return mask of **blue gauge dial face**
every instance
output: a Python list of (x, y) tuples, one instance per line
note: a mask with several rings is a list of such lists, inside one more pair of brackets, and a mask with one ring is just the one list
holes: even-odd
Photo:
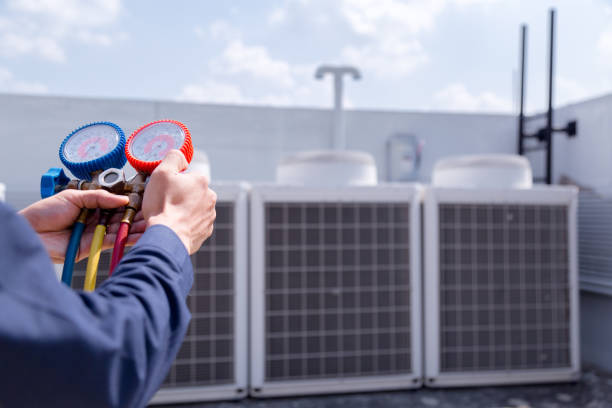
[(136, 134), (129, 145), (129, 151), (132, 156), (138, 160), (146, 162), (155, 162), (163, 159), (170, 150), (175, 149), (180, 149), (185, 140), (185, 134), (182, 128), (176, 124), (171, 122), (155, 123), (146, 127)]
[(111, 126), (103, 124), (98, 124), (86, 127), (73, 134), (64, 146), (63, 153), (67, 160), (74, 163), (81, 163), (86, 162), (100, 158), (111, 152), (118, 144), (120, 140), (120, 136), (116, 130)]

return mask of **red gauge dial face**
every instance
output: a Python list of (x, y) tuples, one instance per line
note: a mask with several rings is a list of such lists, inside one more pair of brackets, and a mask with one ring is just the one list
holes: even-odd
[(89, 126), (79, 131), (70, 137), (64, 146), (63, 153), (68, 161), (76, 163), (81, 163), (97, 159), (109, 153), (116, 147), (119, 142), (119, 135), (113, 127), (107, 125), (101, 124), (99, 125)]
[(135, 134), (129, 146), (129, 150), (132, 156), (137, 159), (142, 161), (151, 162), (162, 160), (168, 152), (173, 149), (179, 149), (185, 141), (185, 133), (181, 127), (171, 122), (161, 122), (159, 123), (151, 124)]
[(167, 154), (170, 150), (175, 149), (181, 150), (189, 162), (191, 161), (193, 150), (190, 134), (187, 128), (179, 122), (168, 120), (164, 120), (151, 123), (135, 131), (129, 139), (126, 146), (126, 155), (130, 163), (136, 170), (148, 173), (152, 172), (157, 165)]

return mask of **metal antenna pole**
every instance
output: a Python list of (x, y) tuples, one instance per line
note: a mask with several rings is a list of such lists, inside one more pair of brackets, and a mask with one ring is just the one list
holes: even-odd
[(521, 27), (521, 36), (520, 79), (520, 94), (518, 126), (518, 155), (524, 155), (524, 103), (525, 92), (526, 70), (526, 57), (527, 35), (527, 25), (523, 24)]
[(334, 150), (344, 150), (346, 147), (345, 122), (343, 107), (343, 75), (350, 75), (356, 80), (360, 79), (361, 75), (357, 68), (349, 66), (335, 66), (323, 65), (318, 67), (315, 73), (315, 79), (323, 79), (326, 74), (332, 74), (334, 81), (334, 120), (333, 143)]
[(550, 9), (549, 20), (549, 58), (548, 93), (548, 106), (546, 132), (547, 143), (546, 158), (546, 184), (552, 184), (552, 153), (553, 115), (553, 92), (554, 70), (554, 57), (555, 35), (555, 9)]

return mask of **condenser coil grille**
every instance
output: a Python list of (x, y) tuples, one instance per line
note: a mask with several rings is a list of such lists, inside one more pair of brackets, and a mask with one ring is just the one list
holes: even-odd
[(377, 202), (331, 203), (274, 202), (265, 204), (265, 381), (270, 382), (294, 380), (403, 374), (411, 372), (410, 263), (410, 204)]
[(194, 281), (192, 289), (187, 299), (187, 303), (192, 314), (192, 319), (183, 343), (175, 361), (162, 387), (230, 384), (234, 382), (234, 235), (234, 203), (218, 203), (216, 207), (217, 217), (215, 222), (213, 235), (192, 258), (194, 269)]
[[(218, 202), (216, 206), (217, 217), (215, 222), (213, 235), (207, 240), (199, 251), (191, 257), (194, 268), (194, 283), (187, 300), (192, 317), (185, 339), (171, 368), (161, 388), (213, 386), (235, 383), (234, 340), (234, 278), (235, 274), (234, 255), (234, 202)], [(110, 264), (111, 251), (104, 251), (100, 259), (97, 286), (106, 280)], [(79, 289), (83, 288), (87, 259), (75, 264), (72, 286)]]
[(570, 305), (568, 215), (568, 205), (439, 204), (440, 337), (440, 372), (493, 371), (570, 367)]

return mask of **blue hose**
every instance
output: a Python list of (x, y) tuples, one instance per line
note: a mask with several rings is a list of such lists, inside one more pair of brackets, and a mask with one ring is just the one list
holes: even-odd
[(81, 237), (85, 226), (84, 222), (77, 221), (74, 225), (66, 252), (62, 274), (62, 282), (70, 287), (71, 285), (74, 266), (75, 261), (80, 244)]

